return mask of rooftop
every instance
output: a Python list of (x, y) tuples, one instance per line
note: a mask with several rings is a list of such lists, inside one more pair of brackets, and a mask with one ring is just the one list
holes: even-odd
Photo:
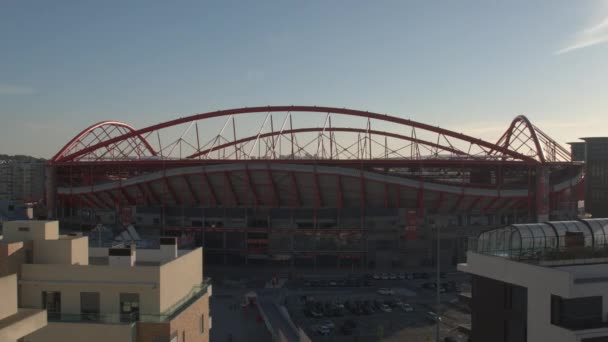
[(600, 218), (596, 219), (586, 219), (571, 221), (560, 221), (526, 224), (515, 224), (481, 233), (477, 238), (472, 239), (469, 243), (469, 249), (477, 253), (502, 257), (523, 262), (535, 263), (550, 266), (556, 266), (576, 264), (608, 263), (608, 218)]

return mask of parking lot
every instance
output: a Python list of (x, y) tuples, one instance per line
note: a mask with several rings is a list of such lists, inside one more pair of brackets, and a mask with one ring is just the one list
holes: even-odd
[[(430, 312), (436, 312), (436, 293), (433, 275), (428, 273), (415, 275), (411, 274), (370, 274), (366, 276), (313, 279), (306, 279), (290, 282), (291, 295), (287, 297), (286, 304), (294, 322), (303, 328), (314, 341), (430, 341), (434, 335), (435, 319)], [(440, 329), (442, 338), (449, 336), (458, 341), (466, 341), (465, 335), (458, 331), (458, 326), (462, 324), (470, 324), (470, 316), (457, 301), (457, 292), (460, 288), (467, 287), (467, 277), (461, 274), (442, 275), (441, 283), (443, 288), (441, 295), (442, 304), (439, 311), (441, 316)]]

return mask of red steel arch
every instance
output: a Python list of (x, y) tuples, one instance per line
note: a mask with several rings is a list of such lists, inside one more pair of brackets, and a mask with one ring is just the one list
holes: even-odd
[(531, 123), (529, 119), (523, 115), (518, 115), (511, 123), (509, 127), (501, 137), (496, 145), (518, 152), (525, 154), (534, 158), (542, 163), (563, 161), (570, 162), (571, 158), (570, 152), (556, 142), (540, 129)]
[(329, 132), (340, 132), (363, 133), (368, 133), (410, 141), (450, 152), (459, 155), (467, 155), (464, 152), (451, 147), (444, 146), (431, 142), (402, 135), (395, 134), (388, 132), (373, 130), (369, 130), (354, 128), (349, 128), (333, 127), (324, 129), (320, 127), (315, 127), (311, 128), (305, 128), (271, 132), (243, 138), (203, 150), (191, 155), (185, 158), (192, 159), (204, 155), (211, 152), (230, 147), (257, 139), (271, 137), (283, 134), (291, 134), (316, 132), (320, 132), (324, 131)]
[[(80, 148), (85, 149), (93, 145), (97, 146), (101, 144), (106, 148), (112, 145), (109, 143), (104, 143), (107, 139), (111, 139), (117, 136), (121, 136), (128, 133), (136, 132), (136, 129), (129, 125), (118, 121), (103, 121), (87, 127), (65, 145), (51, 160), (54, 162), (64, 159), (68, 156), (78, 152)], [(136, 147), (142, 147), (148, 150), (152, 155), (156, 155), (156, 153), (150, 144), (140, 135), (136, 133), (135, 135), (121, 139), (115, 143), (123, 141), (133, 148), (137, 152), (143, 152)], [(140, 139), (136, 142), (132, 142), (133, 138)], [(87, 141), (88, 137), (91, 140)]]
[[(476, 158), (517, 160), (530, 164), (544, 162), (544, 157), (538, 159), (510, 148), (512, 144), (495, 144), (463, 134), (411, 120), (396, 117), (378, 113), (349, 109), (328, 107), (306, 106), (265, 106), (263, 107), (249, 107), (223, 110), (194, 115), (165, 122), (137, 130), (125, 124), (114, 122), (101, 123), (90, 127), (71, 141), (53, 158), (52, 162), (72, 162), (82, 160), (93, 160), (102, 161), (128, 159), (129, 156), (125, 154), (126, 148), (114, 154), (108, 152), (120, 144), (129, 145), (130, 151), (137, 151), (136, 157), (163, 157), (162, 146), (155, 150), (145, 138), (163, 129), (187, 123), (191, 124), (199, 120), (244, 114), (284, 112), (288, 113), (297, 112), (337, 114), (374, 120), (400, 125), (405, 129), (419, 130), (436, 134), (437, 142), (426, 141), (412, 137), (408, 141), (434, 147), (435, 149)], [(127, 128), (122, 134), (101, 139), (97, 136), (97, 140), (87, 144), (78, 144), (84, 137), (99, 127), (105, 127), (109, 125)], [(456, 142), (469, 144), (469, 150), (457, 148), (450, 138), (456, 139)], [(372, 130), (368, 127), (365, 133), (382, 134), (382, 131)], [(191, 157), (203, 153), (203, 149), (199, 148), (195, 153), (187, 155)], [(259, 133), (256, 138), (272, 136), (274, 134)], [(405, 135), (400, 134), (384, 135), (402, 139)], [(481, 151), (476, 154), (469, 152), (472, 146)], [(313, 132), (312, 128), (303, 128), (300, 132)], [(285, 130), (281, 134), (299, 132), (292, 130)], [(336, 129), (324, 127), (323, 131), (329, 132)], [(362, 133), (362, 130), (350, 130), (356, 132)], [(176, 158), (165, 158), (170, 161)], [(514, 128), (516, 120), (511, 124)]]

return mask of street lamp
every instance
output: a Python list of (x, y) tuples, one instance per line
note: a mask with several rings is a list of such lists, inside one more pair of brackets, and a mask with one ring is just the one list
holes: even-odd
[(435, 339), (436, 342), (440, 342), (440, 224), (434, 224), (436, 231), (436, 247), (437, 251), (436, 252), (436, 314)]

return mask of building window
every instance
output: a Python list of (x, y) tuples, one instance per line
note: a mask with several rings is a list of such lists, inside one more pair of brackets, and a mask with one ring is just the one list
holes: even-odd
[(51, 320), (55, 319), (59, 319), (61, 315), (61, 292), (46, 291), (42, 291), (42, 308), (47, 310), (48, 319)]
[(200, 326), (200, 333), (201, 335), (205, 333), (205, 315), (203, 314), (201, 315)]
[(183, 331), (182, 334), (182, 342), (186, 342), (186, 338), (185, 331)]
[(139, 294), (135, 293), (120, 293), (120, 316), (122, 322), (133, 322), (139, 320)]
[(602, 322), (602, 296), (571, 298), (569, 299), (554, 295), (551, 295), (551, 324), (571, 329), (589, 329), (601, 326)]
[(29, 227), (20, 227), (19, 226), (18, 231), (23, 232), (28, 232), (30, 231)]
[(100, 294), (97, 292), (80, 292), (80, 308), (83, 319), (92, 320), (98, 320), (100, 311)]

